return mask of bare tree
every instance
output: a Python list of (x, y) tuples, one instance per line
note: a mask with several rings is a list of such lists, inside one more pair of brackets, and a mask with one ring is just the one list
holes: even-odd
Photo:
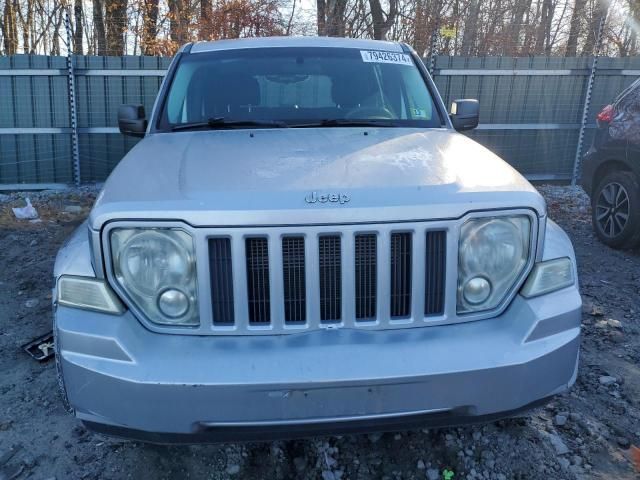
[(158, 0), (143, 0), (142, 8), (143, 24), (142, 28), (141, 49), (143, 55), (156, 55), (157, 53), (156, 43), (158, 32), (158, 24), (159, 4)]
[(398, 0), (389, 0), (389, 11), (385, 14), (381, 4), (380, 0), (369, 0), (370, 11), (373, 23), (373, 38), (378, 40), (385, 39), (387, 33), (393, 24), (394, 23), (398, 8)]
[(22, 33), (22, 47), (24, 54), (33, 53), (31, 49), (32, 46), (31, 37), (32, 30), (34, 26), (34, 0), (25, 0), (22, 5), (23, 9), (18, 1), (14, 3), (14, 8), (17, 13), (18, 19), (18, 28)]
[(575, 0), (573, 12), (571, 17), (569, 35), (567, 41), (566, 53), (564, 54), (568, 57), (572, 57), (577, 55), (578, 40), (581, 34), (582, 20), (585, 15), (586, 0)]
[(532, 0), (516, 0), (510, 30), (510, 38), (509, 53), (513, 55), (517, 54), (520, 43), (520, 38), (525, 16), (531, 7)]
[(607, 9), (600, 2), (612, 1), (613, 5), (605, 25), (603, 55), (638, 55), (640, 47), (637, 24), (640, 20), (640, 0), (315, 0), (316, 14), (312, 19), (302, 0), (0, 0), (0, 54), (22, 53), (64, 54), (63, 12), (71, 13), (73, 51), (77, 54), (123, 55), (127, 53), (153, 55), (172, 55), (180, 45), (194, 39), (216, 39), (263, 35), (305, 34), (317, 29), (318, 35), (384, 39), (408, 42), (422, 55), (430, 54), (432, 44), (436, 53), (456, 55), (592, 55), (600, 19)]
[(295, 16), (296, 12), (296, 0), (293, 0), (290, 14), (289, 19), (287, 23), (285, 34), (287, 36), (291, 35), (291, 33)]
[(211, 0), (201, 0), (200, 11), (200, 34), (199, 39), (204, 40), (211, 39), (212, 35), (212, 26), (213, 8)]
[(345, 35), (345, 14), (347, 6), (347, 0), (317, 0), (318, 35), (323, 36), (331, 36), (340, 37)]
[(554, 12), (552, 0), (542, 0), (539, 22), (537, 25), (537, 30), (535, 48), (535, 54), (550, 53), (550, 44), (551, 28)]
[(106, 41), (106, 45), (107, 55), (123, 55), (125, 51), (125, 45), (124, 36), (127, 29), (127, 0), (106, 0), (105, 9)]
[(104, 0), (92, 0), (93, 4), (93, 25), (95, 33), (96, 51), (97, 55), (107, 55), (106, 30), (104, 16)]
[(471, 0), (465, 23), (461, 49), (462, 49), (462, 55), (472, 55), (475, 50), (475, 46), (478, 34), (478, 28), (480, 8), (480, 4), (479, 0)]
[(74, 0), (74, 14), (75, 28), (73, 34), (73, 52), (78, 55), (83, 55), (83, 9), (82, 0)]
[(168, 0), (170, 31), (169, 29), (170, 40), (177, 46), (179, 46), (186, 42), (187, 38), (186, 23), (187, 23), (185, 7), (183, 0)]
[(596, 1), (592, 10), (592, 14), (588, 24), (583, 52), (582, 54), (586, 56), (594, 55), (600, 23), (602, 19), (606, 18), (608, 11), (609, 4), (604, 2)]
[(17, 16), (17, 2), (13, 0), (5, 0), (5, 3), (3, 11), (3, 15), (2, 28), (4, 44), (4, 50), (7, 55), (12, 55), (17, 53), (18, 49), (18, 39)]

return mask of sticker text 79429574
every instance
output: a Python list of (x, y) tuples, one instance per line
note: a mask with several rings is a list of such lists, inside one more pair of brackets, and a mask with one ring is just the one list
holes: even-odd
[(368, 50), (360, 50), (363, 62), (386, 63), (408, 65), (413, 65), (411, 57), (407, 54), (395, 52)]

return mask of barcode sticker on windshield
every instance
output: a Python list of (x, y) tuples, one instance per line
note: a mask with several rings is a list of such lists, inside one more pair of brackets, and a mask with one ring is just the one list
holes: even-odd
[(409, 65), (413, 65), (411, 58), (408, 54), (394, 52), (384, 51), (361, 50), (360, 52), (364, 62), (387, 63)]

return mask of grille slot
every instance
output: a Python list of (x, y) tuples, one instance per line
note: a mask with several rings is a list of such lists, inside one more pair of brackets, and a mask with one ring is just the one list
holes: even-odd
[(446, 231), (432, 231), (426, 233), (426, 254), (425, 277), (425, 315), (429, 316), (440, 315), (444, 313), (445, 282), (446, 276)]
[(360, 234), (355, 236), (355, 303), (356, 319), (361, 320), (367, 320), (376, 318), (376, 302), (377, 278), (376, 274), (377, 262), (377, 236), (374, 234)]
[(247, 281), (247, 295), (249, 315), (249, 322), (253, 324), (266, 324), (270, 323), (270, 294), (269, 271), (268, 243), (266, 238), (258, 237), (254, 237), (245, 239), (246, 255)]
[(306, 321), (306, 305), (305, 264), (305, 246), (304, 237), (284, 237), (282, 240), (282, 260), (285, 316), (285, 321), (289, 323), (302, 322)]
[(391, 280), (390, 285), (391, 289), (390, 294), (390, 314), (392, 318), (405, 317), (410, 316), (411, 304), (411, 278), (412, 256), (412, 234), (407, 232), (401, 233), (393, 233), (391, 236), (391, 251), (390, 266)]
[(341, 320), (341, 241), (340, 237), (336, 235), (319, 236), (318, 250), (319, 256), (320, 309), (320, 317), (322, 322), (333, 322)]
[(209, 240), (209, 252), (211, 295), (213, 319), (214, 324), (223, 325), (232, 325), (234, 321), (233, 277), (230, 238), (215, 238)]

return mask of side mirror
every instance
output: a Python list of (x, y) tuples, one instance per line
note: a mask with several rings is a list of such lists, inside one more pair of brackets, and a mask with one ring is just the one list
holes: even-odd
[(122, 134), (137, 137), (144, 137), (147, 127), (147, 121), (145, 117), (145, 113), (144, 106), (140, 105), (121, 105), (118, 109), (118, 125), (119, 129)]
[(460, 99), (452, 102), (451, 109), (450, 118), (455, 129), (455, 130), (460, 131), (470, 130), (476, 128), (479, 122), (479, 104), (478, 100), (472, 99)]

